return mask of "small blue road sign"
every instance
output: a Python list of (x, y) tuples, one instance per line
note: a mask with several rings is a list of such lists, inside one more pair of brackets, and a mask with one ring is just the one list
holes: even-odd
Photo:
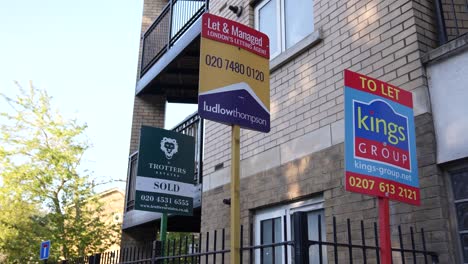
[(41, 242), (40, 253), (40, 260), (44, 260), (49, 258), (50, 252), (50, 240), (46, 241)]

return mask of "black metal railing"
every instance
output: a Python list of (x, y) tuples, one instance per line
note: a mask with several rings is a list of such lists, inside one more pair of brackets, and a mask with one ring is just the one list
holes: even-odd
[(437, 24), (439, 45), (442, 45), (446, 43), (467, 33), (468, 33), (468, 0), (435, 0), (434, 5), (435, 3), (436, 20)]
[[(177, 132), (191, 136), (195, 137), (195, 168), (194, 181), (198, 184), (202, 184), (202, 178), (201, 174), (202, 170), (203, 152), (202, 150), (203, 146), (203, 121), (197, 113), (193, 113), (180, 123), (174, 128), (172, 130)], [(138, 152), (135, 152), (129, 157), (128, 174), (127, 178), (128, 182), (127, 186), (126, 211), (130, 211), (134, 209), (134, 201), (136, 178), (138, 159)]]
[[(283, 237), (291, 237), (293, 239), (272, 243), (255, 245), (253, 224), (251, 226), (248, 240), (251, 245), (245, 245), (241, 239), (241, 263), (287, 263), (291, 260), (296, 263), (380, 263), (377, 224), (373, 224), (373, 238), (369, 239), (369, 234), (366, 234), (363, 221), (360, 222), (360, 243), (353, 242), (351, 223), (349, 218), (346, 222), (346, 232), (337, 232), (336, 217), (333, 217), (332, 234), (332, 241), (328, 242), (321, 234), (321, 216), (317, 215), (317, 235), (318, 239), (312, 240), (308, 238), (307, 221), (307, 214), (303, 212), (293, 213), (294, 230), (290, 231), (285, 227)], [(207, 232), (190, 238), (168, 241), (163, 256), (159, 256), (154, 259), (155, 263), (226, 263), (230, 251), (226, 246), (226, 233), (223, 229), (211, 233)], [(398, 225), (398, 238), (400, 246), (391, 250), (400, 254), (393, 254), (393, 260), (399, 263), (438, 263), (438, 255), (434, 252), (427, 251), (424, 231), (422, 228), (419, 234), (421, 238), (418, 242), (420, 249), (416, 247), (415, 232), (410, 227), (410, 247), (405, 247), (404, 241), (406, 235), (402, 234), (401, 227)], [(345, 241), (338, 241), (338, 235), (345, 237)], [(243, 230), (241, 226), (241, 238), (245, 238)], [(274, 233), (272, 229), (271, 237), (274, 242)], [(191, 248), (193, 252), (183, 251)], [(281, 252), (278, 257), (276, 252)], [(268, 259), (263, 258), (269, 255)], [(292, 232), (291, 236), (287, 232)], [(286, 219), (284, 215), (284, 224)]]
[[(366, 227), (361, 220), (357, 227), (351, 228), (351, 221), (347, 219), (338, 232), (336, 217), (333, 217), (328, 237), (329, 241), (321, 235), (322, 220), (320, 215), (316, 216), (317, 227), (313, 229), (319, 232), (313, 236), (318, 239), (310, 239), (306, 212), (296, 212), (291, 216), (295, 227), (289, 231), (284, 224), (283, 234), (282, 239), (274, 243), (256, 243), (254, 226), (252, 224), (246, 237), (243, 226), (241, 229), (241, 263), (270, 263), (274, 264), (293, 263), (381, 263), (379, 249), (377, 223)], [(67, 262), (71, 264), (85, 263), (104, 264), (163, 264), (188, 263), (193, 264), (224, 263), (228, 262), (230, 251), (227, 243), (229, 238), (225, 229), (209, 232), (193, 234), (166, 241), (165, 245), (154, 242), (143, 247), (126, 248), (119, 251), (102, 253), (92, 256), (93, 263), (89, 257), (85, 257), (88, 262)], [(411, 227), (409, 233), (403, 234), (402, 228), (398, 225), (398, 239), (399, 247), (392, 248), (394, 263), (419, 263), (434, 264), (439, 263), (437, 254), (426, 249), (425, 231), (421, 229), (417, 234)], [(271, 230), (270, 239), (274, 241), (275, 231)], [(404, 241), (408, 241), (411, 246), (407, 246)], [(286, 216), (283, 216), (283, 224), (286, 220)], [(244, 245), (247, 240), (249, 245)]]
[(203, 121), (198, 114), (198, 112), (195, 112), (180, 123), (175, 127), (172, 130), (183, 134), (191, 136), (195, 138), (195, 170), (194, 181), (200, 184), (202, 183), (202, 179), (201, 174), (202, 170), (203, 152), (203, 133), (204, 129), (203, 125)]
[(144, 75), (151, 66), (169, 49), (208, 8), (209, 4), (209, 0), (170, 0), (158, 17), (148, 29), (143, 36), (143, 41), (140, 73), (140, 77)]

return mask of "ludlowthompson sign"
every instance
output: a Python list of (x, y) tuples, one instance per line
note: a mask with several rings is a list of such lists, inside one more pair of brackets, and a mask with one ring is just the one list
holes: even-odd
[(135, 209), (140, 210), (174, 214), (181, 215), (192, 215), (193, 209), (193, 198), (195, 191), (194, 167), (195, 149), (194, 138), (180, 133), (152, 127), (142, 126), (141, 130), (136, 182)]
[(356, 73), (346, 70), (345, 75), (345, 154), (346, 190), (400, 201), (415, 205), (420, 205), (420, 197), (416, 151), (412, 93), (387, 83)]
[(242, 24), (220, 17), (205, 12), (202, 19), (202, 30), (200, 64), (199, 98), (198, 113), (203, 118), (231, 125), (238, 125), (244, 128), (264, 132), (270, 132), (270, 111), (269, 68), (269, 40), (266, 35)]

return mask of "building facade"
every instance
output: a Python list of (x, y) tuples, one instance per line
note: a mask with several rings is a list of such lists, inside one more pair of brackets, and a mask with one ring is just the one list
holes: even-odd
[[(113, 188), (102, 192), (98, 194), (98, 200), (101, 205), (102, 203), (102, 210), (100, 213), (100, 217), (109, 228), (116, 229), (115, 227), (117, 227), (122, 224), (125, 194), (123, 191), (117, 188)], [(109, 239), (116, 241), (116, 242), (108, 247), (104, 252), (113, 251), (121, 248), (119, 242), (120, 232), (115, 232)]]
[[(251, 225), (257, 242), (262, 239), (262, 227), (267, 226), (281, 234), (284, 228), (290, 229), (289, 215), (296, 211), (308, 211), (310, 216), (322, 216), (325, 238), (330, 239), (333, 215), (338, 221), (338, 237), (345, 236), (344, 219), (363, 220), (367, 227), (378, 219), (376, 198), (344, 191), (344, 70), (348, 69), (390, 83), (413, 93), (421, 202), (418, 207), (395, 202), (390, 203), (391, 226), (424, 228), (429, 249), (437, 252), (441, 263), (468, 263), (468, 137), (465, 132), (468, 127), (468, 107), (465, 102), (468, 95), (468, 8), (464, 1), (386, 0), (337, 0), (189, 1), (144, 0), (140, 65), (136, 86), (130, 154), (138, 150), (139, 128), (143, 125), (162, 127), (166, 117), (165, 102), (197, 103), (198, 71), (201, 24), (200, 14), (206, 12), (225, 17), (258, 29), (270, 36), (270, 54), (271, 132), (265, 133), (241, 130), (241, 222), (248, 230)], [(201, 201), (194, 217), (187, 219), (174, 218), (174, 222), (194, 223), (187, 231), (207, 231), (229, 227), (229, 206), (222, 200), (229, 199), (230, 163), (230, 126), (205, 120), (197, 122), (196, 134), (201, 154), (197, 165), (201, 192)], [(151, 238), (148, 234), (157, 230), (159, 214), (136, 212), (131, 208), (134, 176), (130, 165), (122, 244), (138, 243)], [(183, 230), (176, 223), (173, 230)]]

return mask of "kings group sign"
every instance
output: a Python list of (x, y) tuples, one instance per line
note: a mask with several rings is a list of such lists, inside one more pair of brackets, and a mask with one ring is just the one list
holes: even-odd
[(195, 191), (195, 174), (194, 170), (195, 164), (195, 147), (194, 138), (183, 134), (154, 127), (141, 126), (140, 141), (138, 156), (137, 174), (135, 186), (135, 209), (139, 210), (173, 214), (178, 215), (192, 215), (193, 211), (193, 199)]
[(380, 197), (384, 197), (415, 205), (420, 205), (420, 196), (415, 141), (415, 133), (412, 94), (395, 86), (345, 69), (345, 156), (346, 190)]
[(242, 24), (215, 15), (204, 13), (202, 20), (202, 24), (198, 110), (199, 115), (203, 118), (231, 125), (238, 125), (244, 128), (264, 132), (270, 132), (269, 48), (269, 40), (266, 35)]

